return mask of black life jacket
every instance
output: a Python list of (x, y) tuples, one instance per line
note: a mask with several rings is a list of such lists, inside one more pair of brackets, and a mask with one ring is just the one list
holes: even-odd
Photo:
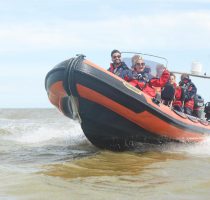
[(194, 98), (197, 92), (197, 88), (196, 87), (191, 81), (191, 79), (185, 78), (185, 79), (179, 82), (179, 86), (181, 86), (182, 90), (182, 99), (186, 101), (188, 101), (192, 98)]
[(168, 82), (162, 90), (161, 93), (161, 98), (162, 100), (170, 102), (174, 99), (175, 91), (174, 85), (173, 85), (169, 83)]
[(113, 64), (114, 63), (110, 63), (110, 66), (108, 70), (109, 71), (119, 76), (119, 72), (121, 72), (123, 70), (128, 70), (129, 69), (125, 63), (123, 62), (121, 62), (120, 66), (119, 66), (115, 68)]

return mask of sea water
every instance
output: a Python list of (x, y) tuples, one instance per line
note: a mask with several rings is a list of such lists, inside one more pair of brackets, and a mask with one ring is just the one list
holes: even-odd
[(69, 119), (64, 116), (55, 109), (0, 109), (0, 200), (40, 200), (59, 199), (57, 200), (75, 199), (118, 200), (152, 199), (158, 200), (169, 199), (210, 199), (210, 138), (199, 144), (171, 144), (160, 146), (140, 144), (133, 151), (125, 152), (114, 152), (101, 150), (93, 146), (85, 137), (78, 122)]

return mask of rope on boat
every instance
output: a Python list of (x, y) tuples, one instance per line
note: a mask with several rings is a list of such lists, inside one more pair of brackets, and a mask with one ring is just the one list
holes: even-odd
[(75, 80), (74, 79), (73, 73), (76, 68), (81, 64), (84, 59), (85, 56), (83, 55), (77, 55), (77, 57), (75, 58), (71, 58), (69, 61), (68, 65), (66, 67), (65, 71), (64, 80), (63, 85), (64, 83), (64, 87), (70, 99), (71, 106), (72, 106), (73, 115), (73, 119), (78, 119), (80, 124), (82, 122), (81, 118), (79, 114), (78, 105), (78, 98), (73, 95), (76, 94)]

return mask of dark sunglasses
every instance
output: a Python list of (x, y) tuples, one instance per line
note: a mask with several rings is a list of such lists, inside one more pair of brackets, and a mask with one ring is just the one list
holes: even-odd
[(113, 56), (114, 60), (116, 58), (121, 58), (121, 55), (116, 55), (118, 56)]
[(135, 66), (145, 66), (145, 63), (136, 63)]

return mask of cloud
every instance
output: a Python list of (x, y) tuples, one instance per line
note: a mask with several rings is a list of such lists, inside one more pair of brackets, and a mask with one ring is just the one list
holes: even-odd
[(210, 48), (209, 38), (210, 32), (210, 12), (200, 12), (174, 13), (170, 13), (155, 15), (147, 15), (125, 16), (121, 15), (119, 18), (104, 20), (68, 20), (60, 22), (56, 22), (47, 24), (45, 23), (21, 24), (21, 23), (11, 26), (5, 24), (1, 26), (0, 41), (0, 45), (5, 47), (1, 51), (28, 51), (52, 49), (60, 48), (61, 49), (81, 49), (103, 49), (112, 48), (113, 44), (116, 46), (122, 47), (125, 49), (132, 49), (138, 47), (146, 48), (151, 45), (155, 48), (159, 49), (172, 48), (182, 48), (189, 49), (194, 48), (203, 49)]
[[(30, 18), (26, 20), (22, 19), (26, 14), (15, 20), (8, 20), (5, 16), (5, 20), (0, 23), (1, 30), (0, 35), (0, 54), (1, 58), (0, 65), (1, 71), (0, 78), (1, 82), (0, 91), (2, 91), (1, 107), (9, 107), (12, 105), (18, 105), (18, 107), (31, 106), (50, 105), (47, 98), (44, 86), (44, 79), (47, 73), (54, 65), (63, 60), (63, 56), (68, 56), (76, 52), (88, 52), (88, 57), (95, 62), (102, 66), (106, 67), (110, 57), (110, 50), (114, 48), (131, 51), (138, 51), (146, 53), (152, 53), (162, 51), (159, 55), (169, 56), (169, 63), (172, 60), (174, 66), (188, 66), (197, 55), (193, 51), (199, 51), (202, 56), (198, 55), (199, 61), (205, 58), (206, 66), (209, 62), (208, 58), (203, 56), (209, 52), (210, 46), (210, 12), (206, 10), (197, 9), (193, 11), (193, 8), (187, 11), (183, 9), (165, 10), (167, 11), (157, 9), (157, 12), (147, 12), (148, 9), (142, 9), (142, 13), (134, 6), (140, 3), (136, 0), (132, 0), (133, 5), (129, 7), (124, 13), (122, 9), (116, 9), (116, 6), (111, 3), (104, 6), (104, 3), (100, 4), (100, 11), (91, 13), (91, 17), (85, 17), (85, 13), (79, 14), (84, 10), (74, 10), (78, 13), (76, 17), (69, 15), (65, 18), (65, 11), (61, 18), (54, 15), (50, 19), (51, 11), (43, 8), (42, 4), (39, 5), (42, 11), (38, 19)], [(182, 57), (181, 53), (179, 55), (179, 60), (174, 52), (184, 52)], [(115, 1), (114, 4), (120, 4), (122, 1)], [(48, 16), (43, 20), (39, 20), (46, 15)], [(29, 7), (24, 7), (25, 13)], [(41, 99), (39, 104), (36, 99)], [(35, 9), (33, 13), (39, 12)], [(97, 16), (101, 12), (101, 17)], [(162, 0), (168, 4), (168, 1)], [(17, 12), (14, 7), (14, 13)], [(174, 53), (168, 53), (169, 50)], [(205, 0), (201, 2), (209, 2)], [(111, 8), (110, 12), (106, 12)], [(18, 10), (19, 14), (22, 13)], [(8, 13), (6, 9), (5, 13)]]

